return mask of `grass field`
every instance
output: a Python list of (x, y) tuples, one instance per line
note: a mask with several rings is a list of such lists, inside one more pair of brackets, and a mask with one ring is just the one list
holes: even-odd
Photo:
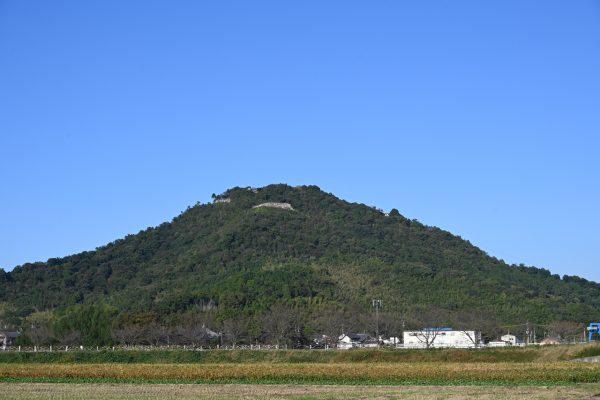
[(122, 384), (118, 385), (106, 384), (45, 384), (41, 383), (25, 384), (0, 383), (0, 392), (4, 400), (77, 400), (81, 399), (98, 400), (141, 400), (160, 399), (171, 400), (212, 399), (216, 400), (249, 399), (338, 400), (351, 400), (366, 399), (381, 400), (404, 399), (444, 399), (461, 400), (472, 399), (495, 400), (506, 399), (571, 400), (596, 399), (600, 397), (600, 384), (585, 384), (574, 386), (539, 387), (505, 386), (372, 386), (282, 385), (176, 385), (165, 384), (159, 385), (150, 384), (142, 385)]
[(108, 383), (234, 383), (257, 384), (294, 384), (367, 385), (371, 384), (390, 385), (432, 384), (437, 385), (561, 385), (577, 383), (600, 383), (600, 363), (577, 363), (565, 362), (543, 363), (457, 363), (423, 362), (419, 363), (318, 363), (292, 364), (288, 363), (200, 364), (0, 364), (0, 382)]
[(575, 358), (600, 355), (600, 344), (587, 344), (583, 345), (572, 345), (537, 347), (492, 348), (486, 349), (439, 349), (417, 350), (377, 349), (355, 349), (342, 351), (328, 350), (226, 350), (197, 351), (183, 350), (153, 350), (149, 351), (135, 350), (74, 351), (34, 352), (0, 352), (0, 363), (85, 363), (89, 364), (110, 363), (209, 363), (213, 364), (222, 363), (356, 363), (389, 362), (543, 362), (566, 361)]
[(412, 351), (381, 349), (338, 351), (192, 351), (170, 350), (142, 351), (94, 351), (39, 353), (0, 353), (0, 398), (5, 399), (159, 399), (310, 399), (320, 400), (351, 399), (556, 399), (600, 399), (600, 363), (571, 362), (567, 360), (600, 354), (600, 345), (594, 345), (468, 350), (416, 350)]

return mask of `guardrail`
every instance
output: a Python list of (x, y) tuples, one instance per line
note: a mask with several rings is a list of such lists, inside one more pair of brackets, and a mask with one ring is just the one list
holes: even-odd
[(126, 345), (104, 346), (63, 345), (41, 346), (8, 346), (4, 348), (0, 347), (0, 351), (15, 352), (73, 352), (96, 351), (130, 351), (134, 350), (141, 351), (172, 350), (197, 351), (232, 350), (277, 350), (300, 349), (315, 349), (315, 346), (297, 347), (289, 347), (286, 345), (276, 345), (259, 344), (255, 345), (226, 345), (222, 346), (218, 345), (209, 346), (199, 345), (162, 345), (158, 346), (148, 345)]
[[(211, 346), (201, 345), (126, 345), (104, 346), (64, 345), (40, 346), (14, 346), (0, 347), (0, 352), (69, 352), (102, 351), (146, 351), (169, 350), (198, 351), (215, 351), (238, 350), (345, 350), (348, 348), (340, 348), (318, 345), (295, 346), (281, 345), (257, 344), (251, 344), (249, 345), (215, 345)], [(381, 348), (392, 348), (400, 350), (404, 350), (425, 349), (425, 347), (405, 347), (401, 344), (394, 345), (382, 345)], [(502, 346), (501, 348), (509, 348), (533, 346), (540, 346), (540, 343), (532, 343), (528, 345), (523, 344)], [(475, 347), (453, 347), (459, 349), (471, 349), (498, 348), (494, 346), (483, 345)], [(568, 342), (561, 345), (578, 345), (587, 343), (589, 342)]]

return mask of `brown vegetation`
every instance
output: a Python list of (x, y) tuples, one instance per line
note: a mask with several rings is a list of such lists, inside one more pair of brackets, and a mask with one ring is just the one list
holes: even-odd
[(72, 400), (84, 398), (90, 400), (109, 400), (118, 399), (123, 400), (140, 399), (183, 400), (205, 398), (217, 400), (228, 399), (268, 399), (272, 400), (287, 399), (341, 400), (370, 399), (376, 400), (409, 399), (431, 399), (465, 400), (475, 398), (483, 400), (513, 399), (522, 398), (544, 400), (560, 399), (567, 400), (590, 399), (600, 391), (600, 384), (591, 384), (563, 387), (526, 387), (520, 386), (504, 387), (492, 386), (373, 386), (291, 385), (195, 385), (147, 384), (143, 385), (123, 384), (118, 385), (108, 384), (47, 384), (43, 383), (11, 384), (0, 384), (3, 400), (38, 400), (55, 399)]
[(324, 364), (283, 364), (259, 363), (237, 364), (54, 364), (22, 364), (0, 365), (0, 379), (54, 379), (134, 381), (189, 382), (237, 382), (260, 383), (348, 383), (352, 384), (369, 383), (385, 383), (390, 384), (423, 382), (424, 383), (456, 384), (463, 383), (512, 383), (516, 384), (549, 383), (600, 382), (600, 364), (593, 364), (559, 362), (555, 363), (377, 363), (364, 364), (348, 363)]

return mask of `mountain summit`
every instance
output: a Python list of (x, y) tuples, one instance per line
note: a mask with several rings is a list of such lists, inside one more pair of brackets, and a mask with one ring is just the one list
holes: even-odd
[(120, 313), (153, 313), (161, 318), (168, 318), (195, 307), (225, 315), (262, 313), (275, 303), (310, 310), (332, 307), (350, 310), (370, 310), (372, 299), (382, 299), (386, 311), (400, 314), (437, 309), (451, 314), (485, 309), (502, 323), (522, 322), (527, 319), (541, 323), (557, 320), (584, 322), (600, 316), (600, 285), (577, 277), (553, 275), (544, 269), (506, 264), (451, 233), (405, 218), (395, 209), (387, 213), (365, 205), (346, 202), (313, 186), (294, 187), (278, 184), (259, 188), (234, 188), (213, 197), (212, 204), (196, 204), (169, 222), (120, 239), (92, 251), (17, 267), (11, 272), (0, 271), (0, 302), (14, 307), (21, 316), (45, 310), (61, 310), (79, 304), (107, 304)]

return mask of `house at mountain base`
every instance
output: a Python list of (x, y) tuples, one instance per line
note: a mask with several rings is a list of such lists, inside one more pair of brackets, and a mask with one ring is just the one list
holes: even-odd
[(342, 334), (339, 338), (337, 344), (338, 349), (364, 348), (378, 347), (379, 344), (377, 339), (372, 337), (367, 334)]
[(0, 331), (0, 346), (2, 349), (6, 349), (6, 347), (11, 346), (14, 340), (19, 336), (19, 332), (9, 331)]

